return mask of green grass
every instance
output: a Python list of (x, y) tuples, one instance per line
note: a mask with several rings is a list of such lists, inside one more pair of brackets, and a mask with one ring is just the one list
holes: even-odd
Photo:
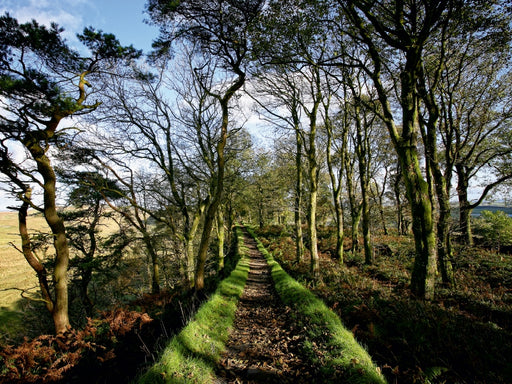
[(1, 340), (4, 342), (10, 342), (17, 339), (18, 335), (22, 334), (24, 329), (24, 317), (22, 312), (16, 311), (11, 308), (0, 307), (0, 328)]
[(297, 311), (301, 324), (306, 327), (309, 340), (305, 345), (306, 354), (310, 356), (313, 364), (322, 364), (326, 377), (335, 373), (341, 374), (345, 383), (382, 383), (386, 382), (378, 367), (372, 362), (371, 358), (365, 349), (357, 343), (352, 333), (343, 326), (340, 318), (312, 293), (287, 274), (264, 247), (260, 241), (255, 237), (260, 251), (264, 254), (270, 266), (276, 289), (283, 302)]
[(245, 255), (245, 250), (240, 246), (243, 242), (241, 231), (237, 229), (237, 234), (239, 241), (239, 252), (242, 257), (229, 277), (222, 281), (213, 296), (199, 310), (192, 321), (177, 335), (173, 338), (163, 352), (159, 360), (139, 379), (138, 383), (213, 383), (215, 376), (215, 366), (225, 349), (225, 344), (228, 340), (230, 328), (233, 323), (238, 301), (243, 291), (249, 270), (249, 262)]

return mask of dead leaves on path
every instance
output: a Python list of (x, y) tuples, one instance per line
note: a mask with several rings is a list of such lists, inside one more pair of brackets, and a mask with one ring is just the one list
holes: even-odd
[(301, 354), (301, 346), (305, 339), (304, 332), (296, 327), (290, 313), (290, 308), (283, 305), (274, 289), (268, 266), (264, 258), (256, 249), (255, 244), (248, 244), (251, 254), (250, 270), (245, 289), (238, 305), (232, 332), (227, 345), (227, 350), (222, 359), (218, 369), (219, 381), (225, 383), (311, 383), (316, 374)]

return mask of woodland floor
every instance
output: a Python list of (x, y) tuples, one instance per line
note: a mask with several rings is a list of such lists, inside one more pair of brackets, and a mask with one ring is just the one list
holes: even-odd
[[(384, 250), (377, 253), (374, 265), (365, 265), (363, 256), (346, 249), (345, 260), (341, 263), (333, 258), (336, 241), (333, 229), (326, 226), (319, 231), (320, 277), (316, 279), (311, 276), (308, 256), (303, 262), (297, 263), (292, 229), (272, 225), (257, 231), (258, 238), (285, 270), (294, 278), (309, 289), (340, 317), (345, 325), (368, 351), (375, 363), (380, 366), (389, 383), (400, 384), (512, 384), (512, 378), (512, 270), (512, 253), (501, 253), (478, 246), (455, 243), (453, 263), (455, 282), (454, 287), (445, 287), (438, 281), (435, 300), (429, 301), (418, 300), (411, 295), (409, 284), (413, 261), (414, 243), (410, 237), (376, 235), (373, 240), (377, 248)], [(346, 247), (350, 247), (350, 241), (346, 241)]]
[(257, 250), (255, 241), (251, 238), (245, 237), (244, 241), (249, 250), (250, 262), (250, 269), (245, 288), (238, 305), (234, 322), (234, 326), (227, 345), (227, 349), (218, 368), (219, 383), (310, 383), (314, 381), (315, 373), (314, 369), (301, 354), (300, 347), (304, 340), (304, 335), (295, 325), (290, 313), (291, 309), (283, 304), (274, 288), (268, 264), (262, 254)]

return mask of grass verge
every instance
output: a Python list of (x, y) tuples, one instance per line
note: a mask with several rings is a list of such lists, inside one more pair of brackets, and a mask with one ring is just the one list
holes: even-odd
[(342, 375), (344, 383), (364, 384), (373, 383), (386, 383), (385, 379), (365, 349), (357, 343), (352, 333), (343, 326), (340, 318), (312, 293), (288, 275), (274, 259), (250, 229), (248, 230), (256, 240), (259, 249), (266, 258), (271, 270), (276, 289), (283, 302), (287, 305), (295, 309), (299, 317), (298, 321), (306, 328), (309, 340), (304, 346), (306, 354), (310, 356), (313, 363), (322, 365), (326, 377)]
[(173, 338), (163, 352), (159, 360), (137, 381), (141, 384), (166, 383), (182, 384), (187, 383), (213, 383), (215, 376), (215, 366), (225, 349), (225, 345), (229, 335), (229, 330), (233, 323), (238, 301), (243, 291), (249, 270), (249, 261), (246, 257), (246, 252), (243, 246), (243, 239), (241, 230), (237, 228), (238, 246), (238, 251), (241, 257), (236, 267), (228, 278), (222, 281), (216, 291), (208, 301), (202, 305), (192, 321), (177, 335)]

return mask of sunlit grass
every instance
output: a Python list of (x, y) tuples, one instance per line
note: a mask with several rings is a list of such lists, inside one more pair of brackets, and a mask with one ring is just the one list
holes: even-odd
[[(13, 244), (19, 249), (21, 249), (21, 242), (18, 229), (18, 220), (16, 212), (0, 212), (0, 307), (11, 308), (15, 303), (21, 299), (20, 291), (11, 288), (15, 288), (24, 290), (38, 286), (36, 275), (25, 259), (21, 252), (14, 248)], [(37, 215), (31, 214), (28, 219), (29, 230), (33, 233), (40, 231), (47, 231), (47, 225), (42, 215)]]
[(296, 310), (299, 315), (299, 321), (306, 327), (309, 340), (305, 345), (306, 354), (311, 356), (312, 363), (322, 364), (325, 372), (342, 372), (345, 383), (385, 383), (386, 381), (380, 372), (380, 368), (375, 365), (367, 352), (354, 338), (352, 333), (343, 326), (340, 318), (312, 293), (288, 275), (266, 250), (257, 238), (258, 248), (265, 256), (270, 266), (276, 289), (283, 302)]
[[(162, 354), (158, 362), (154, 365), (139, 379), (139, 383), (213, 383), (215, 375), (215, 366), (224, 351), (234, 319), (238, 301), (243, 292), (249, 269), (249, 261), (245, 256), (245, 251), (242, 247), (239, 251), (242, 257), (229, 277), (222, 281), (213, 296), (199, 310), (192, 321), (177, 335), (171, 341)], [(241, 231), (237, 229), (238, 244), (243, 244)]]

